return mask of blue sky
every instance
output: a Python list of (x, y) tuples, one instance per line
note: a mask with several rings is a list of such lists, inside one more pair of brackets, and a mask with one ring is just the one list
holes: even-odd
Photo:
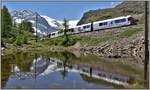
[(6, 7), (10, 10), (8, 11), (19, 10), (30, 10), (38, 12), (41, 15), (45, 15), (55, 19), (62, 20), (65, 18), (70, 19), (68, 20), (73, 20), (80, 19), (83, 15), (83, 13), (89, 10), (102, 9), (107, 8), (111, 8), (117, 5), (122, 2), (114, 2), (110, 1), (112, 2), (4, 2), (1, 4), (8, 6)]

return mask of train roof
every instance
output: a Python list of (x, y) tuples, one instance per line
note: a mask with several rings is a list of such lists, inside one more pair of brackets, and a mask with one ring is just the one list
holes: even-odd
[(92, 23), (88, 23), (86, 24), (78, 25), (75, 27), (82, 27), (80, 26), (90, 25)]
[(127, 15), (129, 16), (123, 16), (110, 19), (103, 20), (101, 21), (97, 21), (93, 23), (96, 23), (105, 22), (114, 20), (119, 19), (131, 17), (131, 15)]

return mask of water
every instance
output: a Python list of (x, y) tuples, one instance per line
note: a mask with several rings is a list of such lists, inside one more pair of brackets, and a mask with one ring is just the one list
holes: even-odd
[(90, 54), (79, 54), (78, 52), (74, 54), (69, 52), (19, 52), (10, 55), (4, 56), (2, 56), (2, 88), (46, 88), (44, 89), (53, 88), (70, 88), (68, 89), (74, 88), (78, 89), (85, 88), (124, 88), (124, 86), (129, 84), (137, 80), (137, 79), (141, 79), (143, 75), (144, 74), (140, 72), (143, 70), (132, 65), (129, 65), (118, 62), (112, 62), (112, 60), (107, 59)]

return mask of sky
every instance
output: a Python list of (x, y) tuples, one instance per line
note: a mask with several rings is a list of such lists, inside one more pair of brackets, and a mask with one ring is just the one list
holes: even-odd
[(29, 10), (39, 13), (41, 15), (45, 15), (58, 20), (63, 20), (65, 18), (69, 20), (77, 20), (81, 19), (82, 15), (83, 17), (84, 12), (86, 12), (90, 10), (102, 9), (106, 8), (110, 8), (114, 7), (120, 3), (122, 2), (111, 2), (113, 1), (109, 2), (108, 1), (106, 2), (99, 2), (101, 1), (97, 2), (37, 2), (29, 1), (31, 2), (27, 1), (29, 2), (2, 2), (2, 5), (6, 5), (6, 6), (9, 10), (10, 12), (14, 10)]

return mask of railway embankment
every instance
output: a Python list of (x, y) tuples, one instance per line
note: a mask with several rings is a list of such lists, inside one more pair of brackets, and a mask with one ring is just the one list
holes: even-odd
[(78, 34), (73, 36), (73, 37), (78, 38), (78, 45), (74, 45), (75, 47), (78, 46), (77, 48), (82, 52), (89, 53), (93, 53), (98, 55), (101, 56), (109, 58), (124, 58), (131, 57), (135, 58), (136, 62), (143, 64), (144, 56), (144, 50), (145, 44), (144, 46), (145, 41), (144, 36), (144, 25), (140, 24), (142, 25), (138, 25), (125, 27), (116, 28), (104, 30), (92, 32)]

